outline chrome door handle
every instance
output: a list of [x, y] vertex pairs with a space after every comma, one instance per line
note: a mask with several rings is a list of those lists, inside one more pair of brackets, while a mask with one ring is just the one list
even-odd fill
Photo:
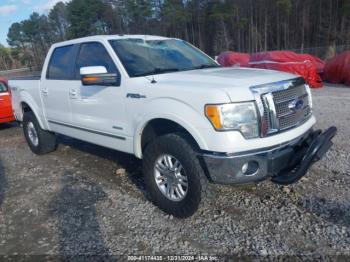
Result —
[[71, 89], [69, 92], [70, 97], [72, 98], [76, 98], [77, 96], [77, 91], [75, 89]]
[[42, 89], [42, 93], [45, 95], [48, 95], [48, 89]]

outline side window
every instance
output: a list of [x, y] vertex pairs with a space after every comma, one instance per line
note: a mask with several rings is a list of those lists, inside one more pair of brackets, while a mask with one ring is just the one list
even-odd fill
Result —
[[107, 70], [108, 73], [117, 73], [118, 71], [115, 64], [108, 53], [104, 46], [100, 43], [96, 42], [92, 42], [90, 43], [86, 43], [81, 45], [80, 51], [78, 56], [76, 68], [76, 79], [80, 79], [80, 67], [97, 66], [104, 66]]
[[68, 45], [70, 46], [60, 47], [55, 49], [52, 54], [48, 68], [47, 75], [47, 79], [66, 80], [73, 80], [74, 78], [75, 61], [77, 48], [73, 45]]
[[1, 82], [0, 83], [0, 93], [8, 91], [7, 90], [7, 88], [5, 84]]

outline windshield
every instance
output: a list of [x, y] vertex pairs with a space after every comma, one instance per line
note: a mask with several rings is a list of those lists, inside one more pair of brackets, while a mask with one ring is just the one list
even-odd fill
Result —
[[109, 42], [118, 56], [124, 66], [130, 77], [145, 76], [154, 74], [199, 69], [215, 67], [219, 67], [219, 65], [213, 60], [186, 42], [181, 40], [172, 39], [162, 40], [153, 40], [133, 39], [120, 39], [118, 40], [110, 40]]

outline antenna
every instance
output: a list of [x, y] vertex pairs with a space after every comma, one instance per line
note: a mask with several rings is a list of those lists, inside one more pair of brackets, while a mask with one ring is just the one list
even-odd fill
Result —
[[157, 82], [154, 77], [153, 74], [151, 80], [149, 77], [145, 76], [146, 79], [150, 81], [150, 83], [154, 84], [157, 83]]

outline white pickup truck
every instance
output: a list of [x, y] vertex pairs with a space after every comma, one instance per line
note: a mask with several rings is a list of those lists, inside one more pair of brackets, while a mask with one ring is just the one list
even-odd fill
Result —
[[18, 121], [23, 122], [24, 134], [30, 148], [36, 154], [45, 154], [57, 148], [56, 134], [61, 134], [131, 154], [143, 160], [143, 173], [146, 186], [154, 203], [163, 210], [177, 217], [188, 217], [198, 209], [200, 203], [213, 189], [212, 183], [230, 184], [254, 183], [268, 179], [278, 184], [289, 184], [297, 181], [306, 174], [311, 164], [320, 159], [331, 146], [331, 140], [337, 131], [334, 126], [324, 132], [312, 130], [315, 120], [312, 114], [312, 102], [310, 90], [302, 78], [286, 73], [266, 70], [235, 68], [222, 68], [215, 61], [195, 47], [182, 40], [155, 36], [134, 35], [96, 36], [67, 41], [53, 45], [48, 53], [40, 78], [24, 78], [11, 80], [9, 84], [12, 90], [14, 113]]

